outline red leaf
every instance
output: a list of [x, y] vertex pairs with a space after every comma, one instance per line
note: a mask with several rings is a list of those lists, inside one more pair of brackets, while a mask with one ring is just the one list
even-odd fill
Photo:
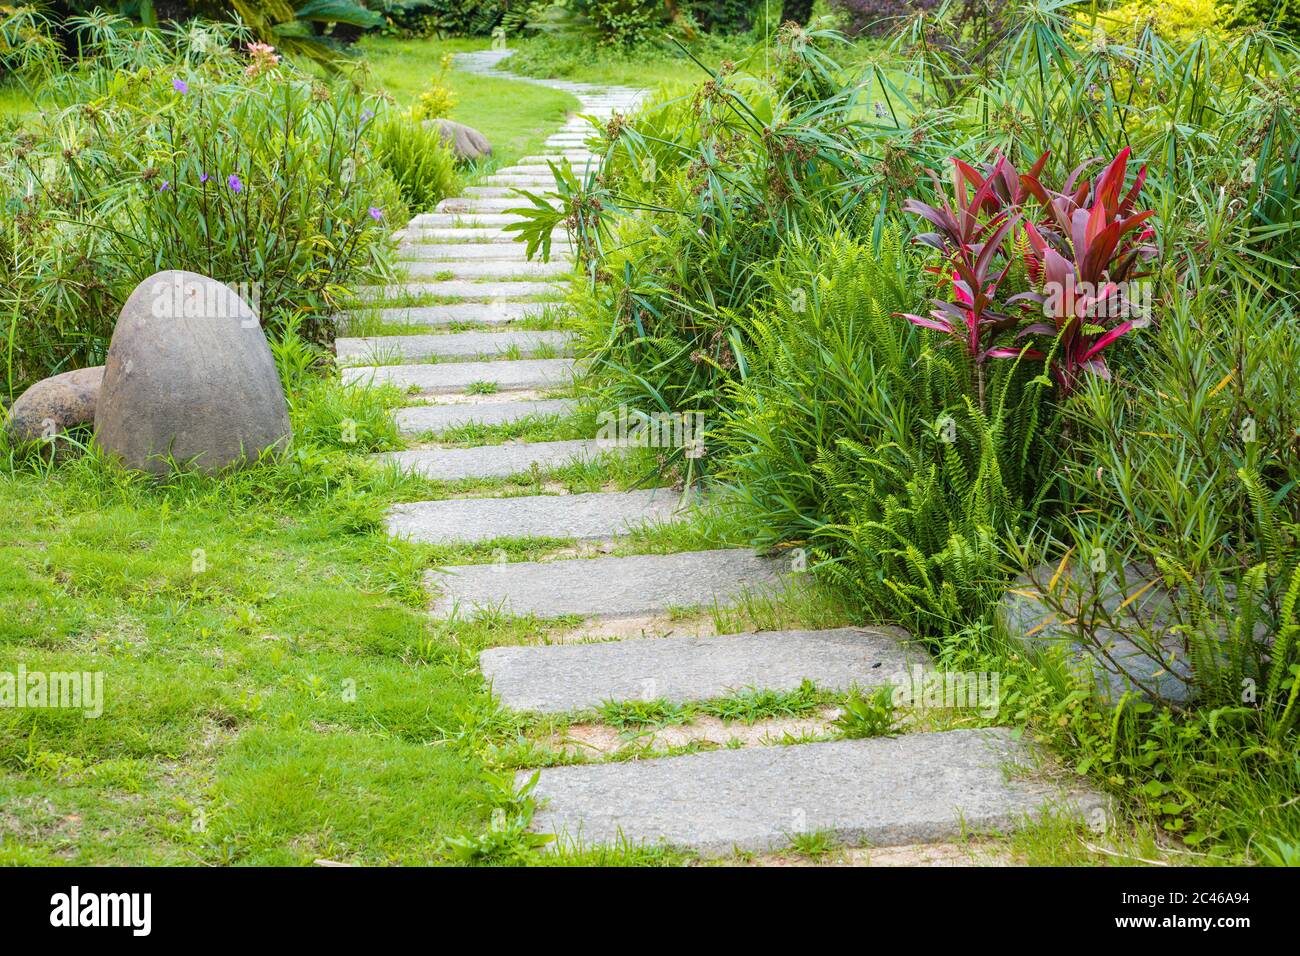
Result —
[[1104, 333], [1088, 348], [1084, 351], [1080, 358], [1080, 364], [1084, 364], [1100, 354], [1106, 347], [1129, 331], [1133, 326], [1132, 321], [1125, 321]]
[[984, 358], [1018, 358], [1022, 356], [1033, 359], [1041, 359], [1045, 357], [1041, 351], [1033, 349], [1017, 349], [1006, 347], [997, 347], [987, 350], [984, 354]]
[[952, 161], [955, 167], [954, 180], [959, 208], [966, 209], [968, 196], [968, 184], [977, 191], [985, 184], [985, 179], [972, 166], [953, 156]]
[[955, 330], [947, 322], [930, 319], [913, 314], [903, 314], [903, 317], [913, 324], [922, 327], [937, 330], [949, 334], [956, 334]]
[[1144, 164], [1139, 171], [1132, 186], [1119, 206], [1119, 210], [1118, 214], [1125, 217], [1131, 214], [1139, 194], [1144, 184], [1147, 174], [1147, 166]]
[[1118, 214], [1119, 192], [1125, 180], [1128, 159], [1131, 153], [1131, 147], [1126, 146], [1106, 168], [1098, 179], [1093, 198], [1094, 203], [1103, 206], [1110, 218]]

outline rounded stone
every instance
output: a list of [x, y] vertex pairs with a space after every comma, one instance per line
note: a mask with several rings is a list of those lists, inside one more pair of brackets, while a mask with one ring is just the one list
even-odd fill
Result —
[[201, 275], [182, 271], [163, 271], [143, 281], [124, 304], [110, 342], [95, 419], [95, 438], [100, 447], [127, 467], [161, 475], [170, 471], [169, 457], [181, 465], [209, 473], [256, 460], [268, 450], [284, 446], [291, 434], [287, 405], [275, 363], [254, 310], [228, 286]]
[[65, 433], [75, 426], [93, 422], [104, 369], [102, 365], [67, 372], [44, 379], [32, 385], [15, 401], [5, 420], [5, 429], [12, 440], [19, 443], [31, 442]]
[[475, 128], [449, 120], [440, 118], [424, 121], [423, 125], [428, 129], [435, 129], [446, 144], [450, 146], [459, 161], [466, 162], [476, 161], [492, 154], [492, 148], [486, 137]]

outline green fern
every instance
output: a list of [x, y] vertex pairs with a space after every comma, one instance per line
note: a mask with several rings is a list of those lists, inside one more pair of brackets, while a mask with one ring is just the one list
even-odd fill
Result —
[[759, 545], [799, 539], [812, 541], [821, 575], [874, 616], [901, 622], [921, 634], [939, 634], [987, 616], [1006, 582], [1000, 537], [1021, 534], [1042, 510], [1055, 458], [1056, 418], [1040, 409], [1044, 392], [1016, 362], [989, 368], [990, 409], [982, 411], [971, 399], [972, 370], [959, 351], [933, 347], [933, 341], [898, 317], [924, 294], [909, 277], [914, 264], [894, 231], [886, 230], [878, 247], [841, 234], [813, 241], [792, 240], [787, 254], [762, 275], [772, 292], [740, 323], [746, 340], [744, 380], [729, 391], [732, 406], [719, 433], [728, 453], [723, 478], [756, 520]]

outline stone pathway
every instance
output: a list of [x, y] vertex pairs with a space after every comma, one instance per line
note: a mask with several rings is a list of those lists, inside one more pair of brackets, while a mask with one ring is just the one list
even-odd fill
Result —
[[[1048, 810], [1089, 811], [1102, 805], [1095, 794], [1062, 792], [1033, 773], [1008, 771], [1011, 764], [1033, 764], [1038, 756], [1003, 729], [904, 733], [888, 738], [794, 742], [756, 732], [718, 749], [672, 757], [580, 763], [541, 771], [534, 829], [560, 834], [562, 845], [663, 841], [706, 856], [783, 850], [796, 834], [823, 831], [850, 846], [889, 846], [949, 840], [971, 831], [1007, 831]], [[708, 635], [668, 635], [657, 625], [691, 609], [723, 608], [782, 593], [794, 576], [783, 563], [740, 549], [575, 558], [572, 549], [536, 561], [500, 561], [444, 567], [426, 573], [432, 616], [460, 620], [482, 613], [599, 620], [612, 640], [489, 648], [479, 665], [504, 708], [588, 718], [609, 703], [690, 704], [722, 700], [739, 693], [797, 691], [808, 679], [826, 693], [877, 687], [928, 657], [897, 628], [849, 628]], [[584, 144], [587, 121], [574, 117], [545, 142], [545, 152], [500, 170], [414, 220], [398, 236], [409, 282], [365, 291], [385, 325], [419, 326], [426, 332], [339, 338], [337, 348], [345, 382], [398, 384], [414, 397], [396, 416], [402, 434], [427, 439], [463, 425], [496, 425], [573, 415], [572, 384], [583, 368], [570, 357], [572, 338], [561, 331], [510, 328], [560, 298], [572, 264], [568, 238], [556, 234], [550, 263], [529, 262], [503, 227], [515, 219], [507, 210], [527, 203], [513, 189], [543, 190], [552, 183], [547, 160], [595, 161]], [[618, 452], [593, 439], [448, 447], [429, 441], [377, 459], [443, 482], [514, 478], [545, 493], [512, 497], [478, 496], [405, 503], [392, 509], [388, 533], [420, 542], [451, 546], [527, 538], [606, 542], [605, 552], [629, 531], [683, 521], [680, 496], [669, 489], [563, 494], [538, 478], [573, 462], [598, 463]], [[507, 50], [460, 54], [458, 68], [562, 89], [578, 96], [583, 114], [604, 117], [636, 108], [638, 90], [515, 77], [496, 68]], [[812, 715], [785, 724], [827, 728], [825, 716]]]

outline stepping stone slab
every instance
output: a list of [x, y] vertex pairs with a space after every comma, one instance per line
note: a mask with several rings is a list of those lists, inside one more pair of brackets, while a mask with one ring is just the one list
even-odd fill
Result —
[[[673, 608], [732, 604], [744, 591], [773, 590], [782, 584], [781, 563], [739, 548], [674, 554], [461, 566], [428, 573], [427, 583], [441, 591], [432, 609], [434, 617], [448, 617], [455, 608], [467, 613], [476, 607], [504, 606], [508, 613], [554, 617], [573, 614], [588, 617], [628, 616], [658, 612]], [[606, 443], [592, 442], [602, 448]]]
[[505, 198], [517, 198], [519, 194], [512, 188], [501, 186], [471, 186], [464, 189], [463, 194], [470, 197]]
[[[541, 163], [542, 161], [541, 157], [535, 157], [539, 164], [533, 165], [520, 166], [515, 168], [514, 172], [535, 175], [553, 175], [549, 166]], [[557, 160], [557, 166], [561, 165]]]
[[559, 157], [590, 157], [594, 155], [601, 155], [597, 151], [576, 142], [572, 143], [547, 143], [543, 153], [522, 157], [518, 165], [528, 165], [555, 159]]
[[456, 213], [501, 213], [506, 210], [530, 206], [529, 201], [525, 197], [502, 198], [478, 198], [468, 197], [460, 198], [446, 199], [440, 202], [436, 208], [439, 212]]
[[373, 313], [380, 321], [401, 324], [424, 325], [434, 327], [457, 323], [473, 323], [489, 326], [504, 325], [541, 312], [543, 308], [542, 304], [533, 303], [505, 302], [475, 303], [463, 303], [428, 306], [381, 309]]
[[[443, 242], [455, 244], [486, 243], [516, 243], [518, 234], [496, 227], [430, 227], [414, 226], [407, 230], [403, 238], [409, 244], [439, 243]], [[564, 229], [558, 229], [553, 232], [553, 240], [557, 242], [568, 242]]]
[[432, 296], [477, 301], [512, 300], [531, 299], [543, 296], [558, 297], [564, 289], [552, 283], [527, 281], [480, 281], [454, 280], [413, 282], [383, 286], [360, 286], [357, 290], [358, 297], [365, 301], [390, 301], [406, 296]]
[[483, 213], [479, 214], [467, 213], [430, 213], [418, 215], [412, 219], [410, 224], [412, 228], [445, 228], [498, 227], [521, 221], [521, 216], [498, 213]]
[[555, 184], [554, 176], [532, 176], [498, 175], [488, 177], [483, 180], [484, 184], [506, 185], [533, 191], [550, 188]]
[[600, 540], [617, 536], [647, 522], [673, 520], [681, 496], [665, 488], [627, 492], [461, 499], [400, 504], [391, 508], [387, 523], [389, 535], [425, 543], [480, 542], [502, 537], [533, 537], [590, 540]]
[[547, 388], [570, 384], [573, 379], [576, 364], [570, 359], [524, 359], [524, 360], [376, 366], [353, 366], [341, 370], [345, 383], [390, 384], [403, 388], [414, 388], [427, 393], [450, 393], [466, 391], [473, 383], [492, 382], [501, 390]]
[[545, 165], [550, 162], [560, 166], [560, 160], [568, 160], [570, 164], [583, 163], [591, 159], [601, 159], [598, 154], [587, 150], [563, 150], [535, 156], [525, 156], [519, 162], [519, 166]]
[[[398, 253], [402, 259], [437, 262], [492, 261], [527, 261], [525, 244], [514, 242], [484, 242], [440, 243], [408, 241], [399, 246]], [[567, 252], [567, 241], [559, 247], [553, 240], [552, 252]]]
[[335, 339], [336, 354], [340, 362], [375, 364], [376, 360], [398, 357], [405, 359], [438, 358], [468, 358], [501, 353], [514, 348], [524, 355], [534, 353], [545, 345], [561, 351], [573, 341], [572, 334], [560, 331], [504, 331], [500, 332], [465, 332], [444, 334], [380, 336]]
[[517, 277], [532, 278], [542, 277], [547, 278], [564, 276], [572, 270], [571, 263], [560, 260], [547, 262], [522, 259], [517, 261], [507, 260], [460, 261], [407, 261], [401, 266], [408, 276], [417, 279], [449, 274], [453, 279], [508, 279]]
[[416, 435], [428, 432], [436, 433], [468, 424], [493, 425], [512, 423], [531, 417], [565, 416], [573, 413], [577, 406], [575, 401], [564, 399], [544, 399], [531, 401], [493, 402], [458, 402], [427, 406], [415, 406], [399, 408], [394, 417], [402, 435]]
[[528, 472], [534, 464], [545, 471], [580, 461], [594, 461], [609, 450], [606, 445], [595, 440], [519, 443], [461, 448], [415, 450], [386, 453], [376, 456], [377, 460], [394, 463], [401, 469], [435, 480], [451, 481], [472, 478], [508, 477]]
[[806, 678], [825, 690], [846, 691], [855, 686], [866, 688], [908, 680], [908, 666], [927, 662], [925, 653], [908, 647], [906, 633], [891, 629], [844, 628], [832, 630], [759, 632], [702, 637], [682, 636], [588, 644], [498, 647], [481, 653], [480, 670], [504, 705], [514, 710], [559, 713], [597, 709], [603, 702], [663, 699], [676, 703], [709, 700], [749, 688], [779, 691], [796, 690]]
[[[1086, 816], [1105, 806], [1104, 798], [1088, 792], [1065, 793], [1046, 783], [1006, 777], [1005, 766], [1029, 763], [1033, 754], [1006, 729], [968, 729], [877, 738], [706, 752], [674, 757], [542, 769], [534, 795], [540, 806], [530, 829], [561, 835], [560, 845], [667, 844], [711, 857], [740, 852], [765, 852], [789, 847], [791, 834], [825, 831], [846, 845], [892, 846], [952, 839], [966, 832], [1011, 831], [1052, 809]], [[518, 775], [522, 784], [532, 773]]]

